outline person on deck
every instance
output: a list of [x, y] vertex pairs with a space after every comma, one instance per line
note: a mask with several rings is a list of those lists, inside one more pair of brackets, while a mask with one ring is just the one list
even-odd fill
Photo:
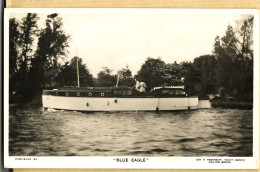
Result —
[[135, 80], [136, 82], [135, 89], [139, 91], [140, 87], [140, 84], [138, 80], [136, 78]]
[[140, 84], [140, 88], [139, 91], [142, 92], [146, 92], [145, 87], [146, 89], [146, 84], [144, 82], [140, 82], [139, 86]]
[[140, 92], [146, 92], [145, 87], [146, 89], [146, 85], [142, 80], [141, 82], [137, 81], [140, 79], [137, 77], [135, 79], [136, 82], [135, 89]]

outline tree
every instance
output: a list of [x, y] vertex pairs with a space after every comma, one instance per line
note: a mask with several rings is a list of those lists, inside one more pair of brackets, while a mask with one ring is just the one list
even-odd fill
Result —
[[35, 39], [37, 35], [38, 28], [37, 23], [38, 19], [37, 14], [33, 13], [28, 13], [22, 20], [19, 26], [19, 50], [22, 52], [19, 54], [18, 63], [18, 70], [19, 68], [17, 79], [17, 86], [18, 84], [17, 90], [18, 94], [23, 96], [23, 99], [26, 100], [30, 99], [32, 95], [32, 93], [30, 90], [30, 81], [29, 72], [31, 68], [31, 61], [33, 57], [33, 44]]
[[221, 38], [218, 36], [216, 37], [214, 45], [214, 53], [217, 59], [218, 81], [220, 87], [224, 87], [228, 94], [240, 93], [234, 96], [242, 96], [246, 97], [253, 92], [253, 15], [244, 15], [241, 20], [237, 20], [235, 29], [230, 24], [227, 28], [225, 35]]
[[198, 72], [194, 67], [192, 62], [183, 62], [179, 65], [181, 65], [181, 75], [184, 80], [183, 83], [184, 81], [185, 90], [190, 94], [194, 94], [196, 91], [194, 87], [195, 84], [198, 83]]
[[182, 81], [181, 81], [183, 76], [182, 75], [181, 65], [179, 63], [178, 65], [176, 61], [174, 63], [170, 63], [165, 65], [165, 71], [164, 80], [167, 85], [174, 86], [179, 85], [183, 85]]
[[217, 73], [216, 69], [217, 65], [217, 61], [214, 55], [203, 55], [194, 59], [193, 65], [194, 69], [194, 71], [197, 71], [197, 78], [196, 76], [197, 82], [201, 82], [202, 86], [202, 92], [206, 94], [215, 93], [217, 89], [216, 86], [217, 88], [216, 82], [217, 84], [217, 76], [216, 78]]
[[131, 87], [132, 86], [136, 83], [135, 82], [132, 76], [132, 71], [130, 70], [128, 65], [127, 65], [116, 73], [118, 74], [118, 75], [120, 79], [119, 80], [119, 85]]
[[141, 67], [141, 68], [138, 72], [139, 81], [140, 80], [146, 82], [147, 88], [151, 88], [160, 86], [164, 85], [165, 81], [164, 74], [165, 76], [165, 62], [163, 61], [159, 58], [155, 59], [150, 57], [148, 57], [145, 62]]
[[19, 28], [19, 24], [17, 20], [15, 18], [11, 18], [9, 21], [9, 55], [9, 74], [11, 77], [17, 73], [18, 71], [18, 67], [19, 49], [19, 38], [20, 34], [18, 28]]
[[238, 42], [237, 40], [238, 58], [239, 58], [236, 62], [239, 66], [238, 70], [236, 71], [240, 71], [240, 75], [238, 79], [238, 82], [236, 83], [238, 87], [237, 88], [238, 92], [243, 94], [237, 94], [239, 95], [237, 96], [242, 95], [244, 96], [240, 98], [248, 97], [252, 98], [253, 94], [253, 30], [254, 16], [252, 15], [243, 15], [241, 19], [235, 22], [237, 23], [235, 30], [238, 36], [237, 35]]
[[58, 84], [59, 87], [68, 86], [77, 86], [72, 84], [73, 80], [74, 77], [75, 79], [75, 76], [73, 76], [72, 68], [70, 64], [68, 63], [70, 62], [66, 62], [65, 64], [61, 66], [60, 71], [60, 72], [56, 78], [56, 80]]
[[116, 83], [117, 77], [113, 75], [111, 75], [112, 70], [106, 67], [103, 67], [103, 70], [98, 73], [97, 84], [98, 86], [103, 87], [111, 87], [116, 85]]
[[21, 30], [20, 38], [21, 50], [20, 67], [22, 72], [28, 72], [29, 70], [30, 62], [32, 58], [33, 54], [33, 50], [32, 46], [33, 42], [34, 41], [37, 34], [38, 29], [37, 22], [39, 18], [36, 13], [28, 13], [26, 17], [23, 18], [20, 27], [20, 32]]
[[[30, 101], [40, 95], [43, 88], [50, 86], [55, 86], [55, 79], [60, 70], [60, 60], [64, 60], [67, 55], [67, 49], [69, 41], [70, 36], [65, 34], [65, 33], [62, 29], [62, 18], [58, 17], [58, 14], [55, 13], [47, 16], [44, 29], [38, 30], [37, 22], [38, 20], [37, 14], [33, 13], [28, 13], [19, 23], [14, 19], [10, 19], [9, 22], [10, 33], [9, 46], [10, 61], [9, 65], [10, 69], [10, 92], [17, 92], [18, 97], [22, 97], [23, 102]], [[38, 40], [37, 46], [35, 47], [34, 40]], [[38, 98], [37, 103], [40, 99]]]
[[242, 61], [244, 61], [248, 59], [253, 59], [253, 26], [254, 16], [252, 15], [244, 15], [243, 14], [242, 19], [236, 21], [236, 27], [235, 29], [237, 36], [236, 35], [237, 40], [236, 44], [235, 44], [238, 56]]
[[32, 62], [33, 68], [31, 75], [34, 79], [35, 87], [40, 88], [40, 89], [45, 88], [53, 83], [58, 73], [59, 69], [58, 70], [59, 64], [59, 60], [64, 60], [68, 53], [67, 48], [69, 46], [69, 42], [70, 36], [66, 34], [62, 28], [63, 24], [62, 22], [62, 18], [58, 17], [58, 14], [54, 13], [47, 16], [45, 24], [45, 28], [40, 31], [35, 58]]
[[57, 81], [59, 86], [77, 86], [77, 64], [78, 63], [79, 72], [79, 76], [80, 86], [81, 87], [93, 86], [93, 77], [90, 73], [85, 64], [82, 63], [82, 59], [78, 57], [75, 56], [75, 57], [71, 59], [70, 63], [68, 62], [65, 63], [65, 65], [61, 66], [60, 72], [57, 77], [56, 80]]
[[18, 67], [19, 53], [19, 38], [20, 34], [18, 28], [19, 28], [19, 24], [17, 20], [15, 18], [11, 18], [9, 21], [9, 91], [10, 89], [9, 93], [11, 93], [16, 92], [18, 87], [17, 82], [18, 73], [19, 65]]
[[234, 58], [234, 54], [232, 54], [223, 46], [225, 45], [221, 45], [222, 40], [217, 36], [215, 40], [214, 48], [214, 52], [216, 56], [217, 60], [217, 64], [218, 80], [218, 85], [221, 87], [227, 88], [225, 89], [229, 91], [232, 89], [232, 74], [233, 70], [232, 67], [233, 65], [232, 58]]
[[75, 84], [76, 86], [77, 80], [77, 60], [78, 62], [79, 75], [80, 85], [81, 87], [92, 86], [93, 86], [93, 78], [92, 73], [91, 75], [88, 69], [87, 70], [86, 64], [83, 64], [82, 59], [78, 57], [75, 57], [71, 59], [70, 64], [70, 65], [72, 69], [74, 78], [73, 81]]

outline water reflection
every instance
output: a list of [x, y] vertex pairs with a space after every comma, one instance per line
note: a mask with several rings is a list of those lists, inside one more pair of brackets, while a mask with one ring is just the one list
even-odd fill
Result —
[[252, 110], [222, 109], [221, 108], [213, 109], [189, 111], [167, 112], [131, 112], [87, 113], [67, 111], [47, 111], [40, 107], [36, 106], [10, 106], [9, 150], [11, 156], [17, 156], [21, 155], [26, 156], [74, 156], [78, 155], [89, 156], [123, 156], [132, 155], [155, 156], [252, 156], [253, 129], [252, 126]]

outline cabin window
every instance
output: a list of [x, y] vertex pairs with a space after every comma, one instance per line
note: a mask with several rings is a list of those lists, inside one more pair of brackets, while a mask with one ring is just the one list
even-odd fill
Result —
[[132, 95], [132, 90], [123, 90], [123, 95]]
[[121, 95], [122, 93], [122, 91], [120, 90], [113, 90], [113, 93], [116, 95]]
[[183, 90], [176, 90], [176, 95], [185, 95], [185, 91]]
[[174, 95], [174, 90], [162, 90], [162, 94], [173, 95]]

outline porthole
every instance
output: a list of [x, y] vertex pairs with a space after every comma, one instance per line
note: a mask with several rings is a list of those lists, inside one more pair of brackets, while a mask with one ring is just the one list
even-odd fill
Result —
[[64, 94], [67, 96], [69, 96], [69, 93], [67, 92]]
[[104, 93], [101, 93], [101, 96], [104, 96]]
[[90, 96], [92, 96], [92, 93], [90, 92], [87, 94]]
[[77, 96], [80, 96], [80, 94], [81, 93], [77, 92]]

